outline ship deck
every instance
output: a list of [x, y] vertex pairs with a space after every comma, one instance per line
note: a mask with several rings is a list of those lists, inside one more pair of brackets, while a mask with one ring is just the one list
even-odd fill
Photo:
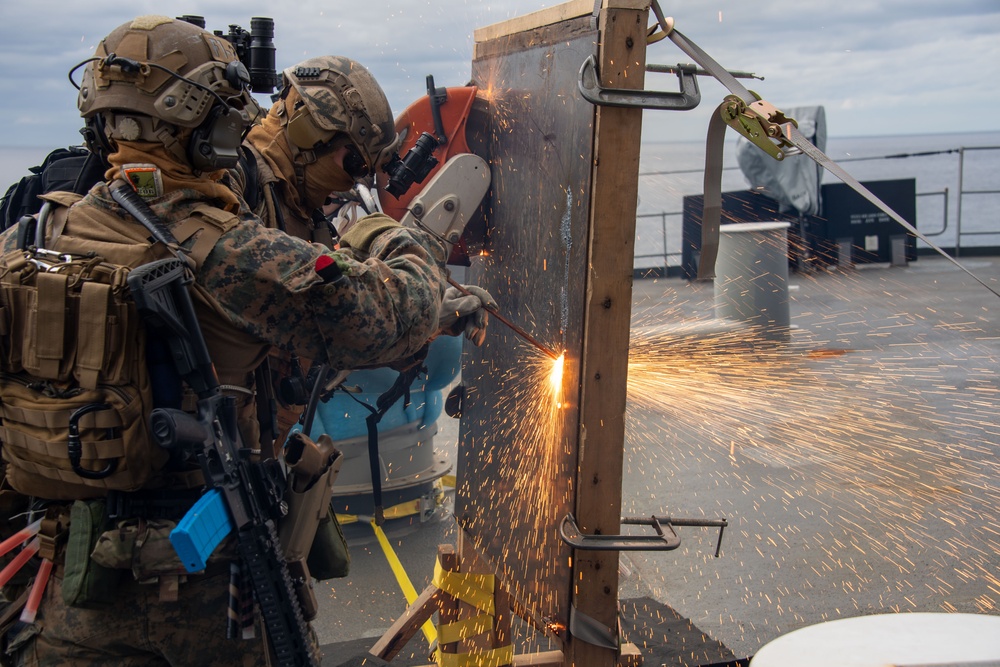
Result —
[[[790, 275], [791, 333], [787, 346], [750, 348], [714, 319], [713, 285], [674, 278], [637, 280], [633, 289], [633, 355], [641, 352], [677, 382], [660, 378], [630, 396], [623, 487], [623, 515], [727, 518], [720, 557], [714, 558], [716, 530], [678, 527], [683, 546], [672, 552], [630, 552], [621, 558], [619, 595], [625, 639], [640, 647], [648, 664], [693, 665], [736, 664], [779, 635], [823, 620], [877, 613], [940, 611], [1000, 614], [1000, 537], [995, 520], [1000, 509], [1000, 423], [997, 397], [1000, 357], [997, 297], [942, 258], [924, 257], [904, 267], [883, 266]], [[352, 573], [345, 579], [317, 583], [321, 614], [314, 624], [324, 648], [324, 665], [338, 665], [360, 657], [404, 610], [407, 604], [369, 527], [351, 525]], [[387, 527], [393, 547], [418, 592], [431, 581], [437, 545], [457, 542], [455, 524], [446, 512], [432, 522]], [[974, 257], [962, 263], [995, 289], [1000, 289], [1000, 257]], [[459, 424], [444, 415], [435, 446], [454, 460]], [[427, 644], [419, 633], [391, 664], [427, 664]], [[550, 645], [527, 633], [517, 633], [518, 653], [550, 649]]]

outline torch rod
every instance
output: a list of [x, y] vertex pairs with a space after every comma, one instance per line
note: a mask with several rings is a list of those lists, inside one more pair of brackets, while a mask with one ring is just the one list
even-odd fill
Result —
[[[483, 306], [485, 310], [491, 314], [515, 333], [554, 360], [558, 359], [559, 355], [539, 341], [522, 328], [515, 324], [499, 313], [497, 309], [487, 306], [484, 302]], [[450, 276], [447, 282], [464, 294], [469, 296], [473, 296], [470, 292], [452, 278]]]

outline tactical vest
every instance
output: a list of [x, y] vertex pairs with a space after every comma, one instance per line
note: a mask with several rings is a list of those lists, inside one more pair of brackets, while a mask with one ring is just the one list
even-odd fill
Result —
[[[0, 258], [0, 443], [10, 485], [21, 494], [56, 500], [84, 499], [103, 496], [110, 490], [130, 491], [169, 484], [163, 469], [169, 457], [149, 436], [148, 417], [153, 407], [150, 376], [146, 360], [146, 335], [125, 280], [131, 269], [169, 255], [169, 249], [149, 241], [143, 225], [92, 206], [68, 209], [80, 196], [63, 192], [42, 197], [56, 205], [49, 221], [51, 250], [15, 250]], [[222, 234], [239, 222], [236, 216], [205, 204], [195, 207], [190, 218], [170, 227], [181, 244], [194, 238], [192, 257], [199, 268]], [[59, 234], [69, 217], [99, 232], [87, 238]]]

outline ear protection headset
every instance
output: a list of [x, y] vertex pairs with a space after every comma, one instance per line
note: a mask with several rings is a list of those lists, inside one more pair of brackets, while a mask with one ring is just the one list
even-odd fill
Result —
[[[208, 171], [233, 168], [238, 164], [246, 123], [240, 109], [231, 105], [214, 90], [171, 69], [155, 63], [145, 63], [111, 54], [103, 58], [91, 58], [80, 63], [70, 71], [70, 81], [79, 89], [72, 77], [76, 69], [90, 62], [103, 60], [105, 66], [118, 65], [123, 71], [138, 72], [143, 68], [156, 68], [175, 78], [210, 94], [215, 100], [203, 122], [193, 129], [186, 153], [189, 162], [197, 171]], [[101, 114], [96, 114], [89, 120], [83, 132], [88, 143], [113, 153], [112, 144], [106, 134]], [[249, 89], [250, 77], [244, 64], [239, 59], [227, 63], [224, 76], [227, 83], [232, 89], [243, 91]]]
[[[217, 100], [205, 120], [193, 132], [188, 147], [188, 156], [192, 166], [201, 171], [234, 168], [239, 161], [240, 149], [244, 136], [244, 119], [240, 110], [230, 105], [215, 92], [211, 91]], [[250, 75], [241, 61], [235, 60], [227, 63], [225, 75], [226, 80], [233, 89], [244, 90], [250, 86]], [[184, 79], [178, 73], [170, 72], [175, 76]], [[194, 85], [198, 84], [185, 79]]]

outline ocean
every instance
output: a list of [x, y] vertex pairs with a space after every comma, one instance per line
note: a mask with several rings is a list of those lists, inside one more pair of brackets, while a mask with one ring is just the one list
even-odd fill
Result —
[[[959, 208], [959, 174], [961, 161], [964, 195], [961, 199], [961, 247], [1000, 246], [1000, 132], [828, 138], [826, 153], [861, 182], [910, 178], [916, 179], [917, 215], [913, 223], [939, 246], [952, 247], [956, 245]], [[637, 217], [636, 268], [680, 266], [682, 205], [684, 196], [703, 193], [702, 175], [705, 153], [703, 140], [682, 142], [651, 142], [643, 144], [641, 151]], [[0, 186], [3, 190], [26, 173], [29, 168], [40, 163], [53, 147], [17, 148], [0, 148]], [[745, 190], [749, 186], [737, 165], [735, 133], [729, 132], [724, 154], [723, 191]], [[836, 177], [824, 171], [824, 183], [839, 182]], [[927, 246], [918, 240], [918, 248]]]
[[[828, 138], [825, 153], [860, 182], [916, 178], [916, 220], [910, 220], [939, 247], [956, 246], [959, 206], [959, 170], [962, 161], [962, 190], [966, 192], [961, 201], [961, 247], [1000, 246], [1000, 132]], [[703, 194], [704, 140], [688, 142], [646, 143], [641, 148], [636, 250], [636, 268], [664, 267], [664, 247], [668, 266], [680, 265], [683, 196]], [[726, 138], [722, 188], [724, 192], [746, 190], [750, 186], [736, 163], [736, 138]], [[839, 179], [824, 170], [823, 183], [840, 183]], [[918, 249], [928, 247], [918, 239]]]

